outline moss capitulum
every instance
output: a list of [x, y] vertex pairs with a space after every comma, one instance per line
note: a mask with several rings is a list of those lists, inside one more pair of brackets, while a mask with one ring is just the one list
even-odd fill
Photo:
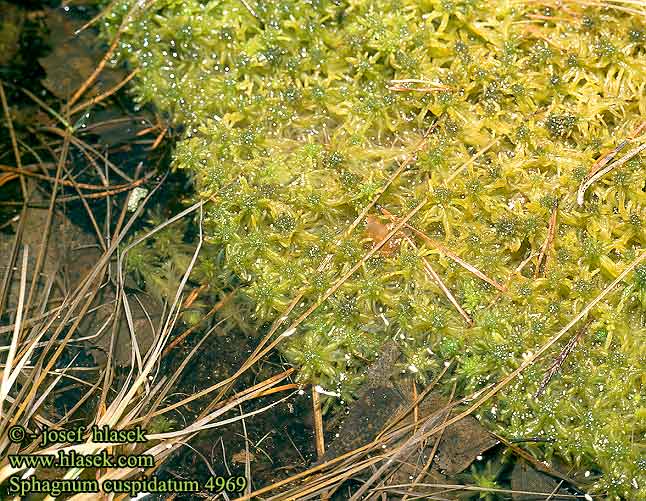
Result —
[[[425, 201], [402, 236], [368, 260], [283, 343], [283, 354], [300, 369], [301, 376], [350, 399], [363, 377], [366, 359], [373, 359], [386, 339], [397, 339], [407, 359], [401, 366], [424, 381], [438, 369], [438, 359], [458, 358], [456, 377], [466, 393], [511, 372], [614, 280], [646, 246], [645, 157], [638, 155], [596, 180], [577, 204], [577, 192], [597, 160], [636, 130], [646, 113], [646, 56], [643, 17], [622, 9], [587, 7], [569, 1], [566, 8], [549, 10], [549, 2], [402, 0], [257, 2], [254, 15], [239, 1], [158, 0], [147, 12], [136, 14], [121, 39], [121, 53], [141, 69], [135, 90], [139, 100], [153, 102], [187, 130], [175, 153], [175, 165], [194, 174], [199, 197], [215, 197], [208, 205], [206, 261], [224, 248], [226, 268], [248, 284], [245, 290], [262, 321], [278, 318], [298, 292], [305, 293], [296, 313], [315, 302], [374, 245], [383, 230], [413, 209]], [[603, 472], [593, 490], [631, 499], [646, 499], [644, 366], [646, 361], [646, 269], [641, 264], [623, 287], [591, 310], [588, 329], [540, 397], [534, 398], [551, 360], [529, 368], [482, 414], [509, 437], [544, 436], [541, 457], [561, 456], [576, 467]], [[379, 208], [346, 238], [342, 233], [377, 195]], [[470, 326], [427, 270], [430, 264], [474, 324]], [[107, 19], [106, 28], [111, 33], [134, 2], [123, 0]]]

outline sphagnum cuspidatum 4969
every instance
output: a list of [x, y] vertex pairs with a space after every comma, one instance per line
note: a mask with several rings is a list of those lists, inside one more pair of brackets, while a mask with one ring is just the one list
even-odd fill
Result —
[[[135, 86], [137, 100], [153, 103], [186, 131], [175, 152], [174, 166], [194, 175], [198, 198], [214, 197], [206, 208], [207, 260], [223, 250], [227, 272], [238, 275], [262, 322], [281, 317], [294, 297], [302, 295], [292, 314], [297, 316], [333, 289], [333, 293], [278, 345], [306, 381], [316, 382], [329, 392], [328, 406], [348, 398], [361, 383], [366, 364], [389, 338], [398, 340], [406, 359], [401, 368], [426, 381], [444, 360], [458, 358], [456, 377], [463, 392], [473, 391], [510, 373], [596, 297], [632, 262], [633, 271], [544, 357], [521, 374], [478, 414], [508, 437], [540, 436], [548, 439], [536, 453], [548, 460], [556, 454], [577, 468], [602, 473], [591, 491], [629, 499], [646, 499], [646, 262], [633, 266], [646, 247], [645, 147], [646, 93], [646, 6], [643, 2], [399, 0], [281, 0], [253, 3], [236, 0], [156, 0], [137, 8], [134, 1], [121, 0], [104, 19], [106, 34], [114, 34], [127, 13], [117, 52], [140, 70]], [[339, 285], [340, 278], [414, 208], [419, 209], [393, 238]], [[583, 330], [576, 345], [547, 385], [544, 376], [571, 338]]]

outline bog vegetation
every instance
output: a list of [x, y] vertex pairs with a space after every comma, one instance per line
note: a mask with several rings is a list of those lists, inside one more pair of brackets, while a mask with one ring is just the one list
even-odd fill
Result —
[[248, 2], [238, 0], [137, 2], [120, 0], [104, 20], [107, 35], [120, 34], [119, 56], [141, 70], [134, 82], [138, 101], [153, 103], [184, 130], [173, 165], [193, 175], [199, 200], [207, 200], [204, 217], [205, 247], [199, 271], [238, 283], [254, 307], [258, 324], [286, 317], [276, 334], [277, 346], [298, 370], [302, 381], [322, 386], [327, 410], [350, 400], [364, 380], [366, 366], [389, 340], [397, 340], [405, 356], [399, 369], [427, 382], [450, 360], [458, 361], [453, 377], [463, 395], [493, 385], [525, 363], [524, 370], [479, 410], [478, 417], [507, 437], [540, 437], [532, 452], [549, 462], [556, 455], [580, 470], [599, 474], [592, 491], [630, 499], [646, 499], [646, 407], [644, 370], [646, 359], [646, 126], [646, 28], [643, 2], [585, 2], [441, 0], [300, 1]]

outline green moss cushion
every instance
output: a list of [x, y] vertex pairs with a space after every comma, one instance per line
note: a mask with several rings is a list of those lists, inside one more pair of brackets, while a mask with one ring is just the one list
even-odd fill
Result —
[[[364, 376], [367, 361], [374, 359], [387, 339], [397, 339], [406, 357], [401, 370], [415, 373], [422, 383], [437, 373], [443, 361], [457, 358], [455, 377], [465, 393], [499, 380], [532, 354], [616, 278], [646, 247], [646, 168], [641, 148], [646, 136], [638, 127], [646, 117], [646, 31], [639, 5], [566, 2], [559, 10], [545, 2], [404, 0], [396, 1], [158, 1], [134, 15], [121, 39], [120, 50], [140, 71], [136, 85], [137, 98], [154, 104], [186, 129], [173, 164], [193, 174], [199, 197], [213, 197], [206, 210], [207, 259], [223, 250], [228, 271], [237, 274], [261, 321], [277, 319], [297, 294], [304, 294], [296, 313], [310, 306], [414, 208], [422, 205], [401, 232], [371, 257], [279, 347], [305, 380], [318, 383], [329, 393], [328, 406], [351, 398]], [[642, 264], [539, 363], [526, 371], [479, 415], [509, 437], [546, 439], [535, 453], [548, 460], [555, 453], [596, 479], [592, 490], [630, 499], [646, 499], [646, 265]], [[619, 164], [595, 178], [595, 161], [622, 144], [613, 159]], [[578, 335], [577, 343], [548, 383], [545, 375], [569, 341]], [[112, 33], [133, 2], [121, 2], [105, 22]], [[349, 235], [343, 234], [366, 206], [370, 212]]]

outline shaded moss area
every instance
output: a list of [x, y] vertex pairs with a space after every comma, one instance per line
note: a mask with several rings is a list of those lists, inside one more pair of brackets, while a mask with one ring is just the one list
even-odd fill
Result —
[[[121, 55], [141, 69], [135, 86], [139, 101], [153, 103], [185, 128], [185, 137], [176, 147], [175, 166], [193, 175], [200, 198], [210, 198], [205, 218], [206, 262], [224, 257], [226, 270], [243, 283], [260, 322], [277, 319], [300, 292], [304, 295], [292, 312], [297, 316], [319, 300], [322, 304], [278, 346], [300, 372], [302, 380], [320, 384], [330, 395], [327, 406], [350, 400], [365, 378], [366, 360], [373, 360], [386, 340], [395, 339], [408, 359], [400, 366], [424, 382], [438, 372], [443, 360], [458, 358], [456, 378], [464, 394], [499, 380], [538, 350], [640, 256], [646, 246], [646, 210], [644, 136], [638, 127], [646, 114], [646, 29], [636, 8], [586, 8], [573, 1], [558, 11], [541, 2], [413, 1], [280, 1], [248, 5], [235, 1], [192, 2], [157, 1], [143, 12], [132, 2], [122, 1], [105, 20], [106, 33], [113, 35], [125, 16], [127, 21], [120, 43]], [[646, 267], [642, 263], [540, 362], [523, 371], [479, 416], [510, 438], [539, 436], [547, 440], [534, 450], [541, 458], [562, 457], [577, 469], [593, 471], [592, 491], [630, 499], [646, 499], [646, 413], [644, 383], [646, 332]], [[614, 159], [625, 159], [601, 176], [598, 160], [627, 140]], [[376, 253], [371, 249], [411, 212], [407, 225]], [[561, 363], [548, 383], [545, 375], [559, 358]], [[569, 339], [577, 337], [574, 348], [563, 358]], [[431, 267], [443, 279], [444, 290], [430, 273]], [[338, 280], [361, 263], [345, 281]]]

